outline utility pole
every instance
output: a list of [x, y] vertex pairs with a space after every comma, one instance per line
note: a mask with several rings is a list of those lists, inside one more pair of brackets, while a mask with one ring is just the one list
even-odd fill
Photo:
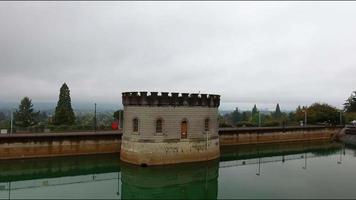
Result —
[[13, 110], [11, 109], [10, 113], [11, 111], [11, 116], [10, 114], [11, 118], [10, 116], [11, 120], [10, 131], [11, 135], [13, 132]]
[[120, 131], [121, 129], [121, 110], [119, 110], [119, 120], [118, 118], [119, 122], [119, 127], [118, 127]]
[[342, 125], [342, 111], [341, 110], [339, 111], [340, 115], [340, 125]]
[[305, 110], [301, 111], [304, 112], [304, 119], [305, 117], [304, 122], [304, 126], [307, 126], [307, 111]]
[[96, 103], [94, 103], [94, 132], [96, 132], [97, 128], [97, 124], [96, 111]]
[[259, 112], [259, 127], [261, 127], [261, 114], [259, 110], [258, 114]]

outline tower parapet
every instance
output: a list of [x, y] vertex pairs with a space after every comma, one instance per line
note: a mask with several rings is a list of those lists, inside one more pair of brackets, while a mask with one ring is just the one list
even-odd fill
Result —
[[212, 94], [185, 93], [167, 92], [161, 92], [159, 95], [158, 92], [150, 92], [150, 94], [147, 92], [122, 92], [122, 101], [124, 106], [192, 106], [215, 107], [219, 107], [220, 103], [220, 95]]

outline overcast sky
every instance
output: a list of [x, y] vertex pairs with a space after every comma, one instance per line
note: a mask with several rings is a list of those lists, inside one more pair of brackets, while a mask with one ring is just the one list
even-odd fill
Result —
[[34, 102], [57, 102], [59, 89], [63, 82], [67, 82], [71, 92], [72, 101], [93, 102], [121, 102], [121, 91], [165, 91], [213, 93], [221, 95], [222, 109], [238, 107], [247, 108], [255, 103], [262, 108], [273, 108], [278, 101], [283, 109], [291, 109], [298, 105], [308, 105], [314, 102], [326, 102], [340, 108], [345, 100], [356, 88], [356, 2], [0, 2], [0, 101], [18, 101], [24, 96], [29, 96]]

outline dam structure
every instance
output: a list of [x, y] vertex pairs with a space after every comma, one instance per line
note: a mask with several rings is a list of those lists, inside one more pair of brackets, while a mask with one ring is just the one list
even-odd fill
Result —
[[123, 133], [120, 154], [120, 159], [125, 162], [142, 166], [170, 164], [179, 163], [212, 160], [219, 158], [220, 152], [218, 129], [218, 108], [220, 104], [220, 96], [213, 94], [182, 93], [154, 92], [123, 92], [122, 98], [124, 113]]

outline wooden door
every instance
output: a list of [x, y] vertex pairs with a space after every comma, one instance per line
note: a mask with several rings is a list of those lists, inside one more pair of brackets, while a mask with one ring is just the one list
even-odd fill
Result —
[[181, 139], [183, 139], [187, 138], [187, 130], [188, 132], [187, 127], [187, 121], [182, 121], [181, 126]]

